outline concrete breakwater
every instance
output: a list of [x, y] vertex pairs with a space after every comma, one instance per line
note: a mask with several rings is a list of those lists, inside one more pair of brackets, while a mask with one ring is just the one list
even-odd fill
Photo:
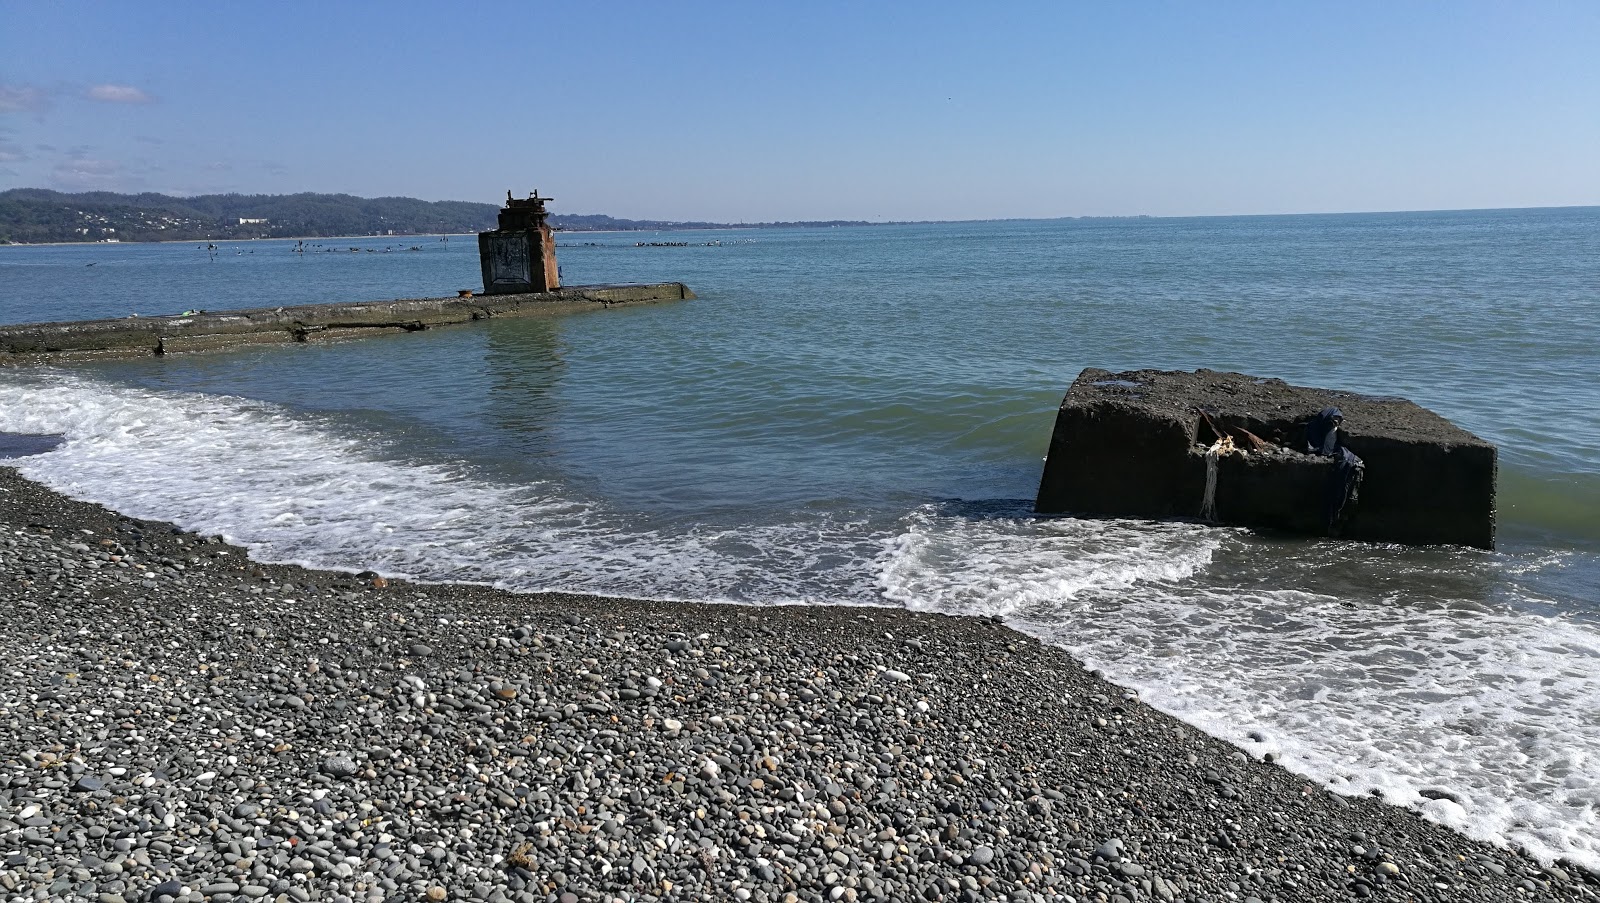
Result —
[[693, 299], [697, 296], [682, 282], [647, 284], [614, 284], [566, 287], [549, 292], [470, 297], [403, 299], [193, 313], [184, 315], [27, 324], [0, 327], [0, 362], [77, 353], [162, 354], [209, 350], [240, 345], [319, 341], [413, 331], [492, 318], [538, 316], [645, 303]]
[[[1289, 385], [1285, 381], [1202, 369], [1193, 373], [1146, 370], [1116, 373], [1089, 367], [1074, 381], [1060, 408], [1036, 504], [1037, 512], [1122, 517], [1187, 518], [1316, 535], [1333, 532], [1350, 539], [1417, 544], [1452, 544], [1494, 548], [1497, 448], [1408, 400]], [[1359, 492], [1349, 492], [1335, 524], [1329, 521], [1327, 498], [1340, 458], [1303, 452], [1308, 425], [1320, 409], [1341, 410], [1351, 428], [1339, 428], [1339, 441], [1365, 462]]]

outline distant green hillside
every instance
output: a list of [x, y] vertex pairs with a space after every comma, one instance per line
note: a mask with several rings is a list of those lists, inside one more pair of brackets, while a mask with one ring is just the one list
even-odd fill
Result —
[[291, 195], [207, 195], [183, 198], [157, 194], [126, 195], [107, 192], [68, 194], [40, 189], [15, 189], [0, 193], [0, 241], [33, 243], [101, 240], [140, 241], [426, 233], [479, 231], [494, 226], [497, 205], [449, 201], [431, 202], [399, 197], [368, 199], [351, 196], [304, 193]]
[[[226, 194], [179, 197], [151, 193], [132, 195], [103, 192], [71, 194], [42, 189], [21, 188], [0, 192], [0, 243], [46, 243], [80, 241], [150, 241], [470, 233], [494, 229], [499, 205], [453, 201], [428, 202], [401, 196], [371, 199], [342, 194], [245, 195]], [[602, 215], [552, 214], [552, 228], [571, 231], [727, 228], [731, 224], [625, 220]], [[858, 221], [735, 224], [748, 227], [866, 225]]]

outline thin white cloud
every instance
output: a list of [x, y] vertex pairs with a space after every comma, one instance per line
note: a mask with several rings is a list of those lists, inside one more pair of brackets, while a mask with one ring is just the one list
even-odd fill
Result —
[[26, 162], [30, 157], [23, 147], [10, 139], [8, 130], [0, 129], [0, 163]]
[[142, 89], [133, 86], [110, 84], [93, 85], [87, 90], [86, 95], [89, 99], [108, 103], [141, 104], [152, 103], [155, 99]]
[[16, 85], [0, 84], [0, 113], [38, 112], [49, 106], [49, 91], [32, 85]]
[[120, 190], [139, 183], [141, 179], [125, 175], [119, 162], [111, 160], [79, 158], [62, 162], [54, 167], [50, 178], [56, 187], [72, 190]]

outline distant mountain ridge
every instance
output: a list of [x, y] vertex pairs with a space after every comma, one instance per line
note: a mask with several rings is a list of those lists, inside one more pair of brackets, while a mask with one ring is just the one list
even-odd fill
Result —
[[[221, 194], [180, 197], [152, 193], [124, 194], [109, 192], [64, 193], [46, 189], [20, 188], [0, 192], [0, 243], [126, 242], [380, 235], [402, 235], [479, 232], [495, 228], [499, 205], [454, 201], [429, 202], [405, 197], [363, 198], [345, 194], [304, 193], [284, 195]], [[865, 221], [820, 221], [735, 224], [617, 219], [603, 214], [554, 214], [549, 218], [553, 228], [565, 231], [589, 231], [873, 225]]]

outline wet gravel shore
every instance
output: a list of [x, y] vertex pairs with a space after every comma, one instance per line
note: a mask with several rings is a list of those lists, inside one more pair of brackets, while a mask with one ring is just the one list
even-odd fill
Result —
[[1039, 900], [1105, 901], [1486, 900], [1596, 899], [1600, 878], [1475, 842], [1373, 798], [1344, 799], [1157, 713], [1055, 650], [990, 621], [876, 609], [671, 604], [416, 584], [251, 562], [237, 547], [67, 499], [0, 469], [0, 900], [181, 901]]

